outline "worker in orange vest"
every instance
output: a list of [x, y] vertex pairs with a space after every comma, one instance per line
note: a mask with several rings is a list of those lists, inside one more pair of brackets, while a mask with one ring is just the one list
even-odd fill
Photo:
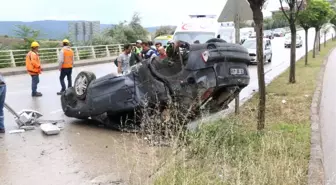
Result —
[[74, 53], [70, 47], [70, 43], [69, 40], [65, 39], [63, 41], [63, 47], [59, 55], [59, 65], [60, 75], [59, 80], [60, 78], [61, 87], [62, 87], [60, 92], [57, 92], [58, 95], [61, 95], [66, 89], [65, 83], [64, 81], [65, 75], [67, 78], [68, 84], [68, 88], [71, 87], [72, 87], [72, 71], [74, 60]]
[[31, 75], [32, 79], [32, 94], [30, 94], [34, 97], [38, 97], [42, 96], [42, 93], [38, 92], [37, 91], [37, 86], [39, 82], [39, 73], [40, 75], [42, 71], [40, 59], [38, 52], [39, 48], [39, 43], [34, 41], [34, 42], [31, 43], [31, 50], [26, 56], [26, 66], [27, 72]]

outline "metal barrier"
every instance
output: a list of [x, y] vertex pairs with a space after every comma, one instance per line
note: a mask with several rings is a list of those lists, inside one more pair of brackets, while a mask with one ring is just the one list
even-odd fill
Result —
[[[117, 56], [122, 52], [123, 44], [115, 44], [113, 45], [102, 45], [88, 46], [72, 47], [75, 55], [75, 60], [93, 59], [98, 58]], [[25, 66], [25, 59], [27, 54], [30, 50], [0, 50], [0, 68], [10, 67]], [[62, 48], [39, 48], [39, 52], [41, 63], [54, 63], [58, 61], [58, 55]]]

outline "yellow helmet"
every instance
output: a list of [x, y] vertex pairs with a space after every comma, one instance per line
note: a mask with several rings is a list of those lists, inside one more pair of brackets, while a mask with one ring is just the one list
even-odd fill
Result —
[[38, 42], [35, 41], [31, 43], [31, 47], [33, 48], [34, 47], [39, 47], [40, 46]]
[[70, 43], [69, 40], [65, 39], [61, 42], [66, 43], [70, 44], [68, 43]]

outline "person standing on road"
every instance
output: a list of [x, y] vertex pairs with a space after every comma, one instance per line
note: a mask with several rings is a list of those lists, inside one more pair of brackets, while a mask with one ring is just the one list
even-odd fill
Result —
[[65, 39], [63, 41], [63, 47], [59, 55], [59, 62], [60, 78], [59, 76], [61, 87], [61, 91], [56, 93], [58, 94], [56, 95], [61, 95], [66, 90], [66, 86], [64, 80], [65, 77], [67, 77], [68, 84], [68, 88], [72, 87], [72, 71], [74, 60], [74, 53], [72, 49], [70, 48], [70, 44], [69, 40]]
[[130, 68], [130, 62], [132, 47], [130, 44], [126, 44], [125, 43], [124, 48], [123, 54], [122, 52], [117, 59], [118, 65], [118, 73], [121, 74], [125, 74], [129, 72]]
[[152, 50], [153, 49], [155, 51], [157, 51], [156, 45], [155, 47], [152, 41], [148, 41], [148, 43]]
[[156, 49], [159, 53], [159, 49], [162, 45], [162, 43], [161, 42], [158, 42], [156, 43], [155, 44]]
[[4, 110], [3, 112], [4, 106], [6, 95], [6, 84], [4, 79], [2, 75], [0, 73], [0, 133], [5, 133], [4, 116]]
[[25, 61], [27, 71], [32, 78], [32, 94], [30, 94], [34, 97], [38, 97], [42, 96], [42, 93], [38, 92], [37, 91], [37, 86], [39, 82], [39, 75], [40, 75], [42, 71], [40, 59], [38, 52], [39, 46], [38, 42], [34, 41], [31, 45], [31, 50], [26, 56], [26, 63]]
[[159, 55], [157, 53], [154, 49], [152, 49], [149, 43], [147, 42], [143, 42], [142, 45], [143, 50], [142, 53], [142, 58], [144, 59], [148, 59]]
[[162, 46], [158, 48], [158, 51], [160, 59], [164, 59], [167, 58], [167, 55], [164, 47]]

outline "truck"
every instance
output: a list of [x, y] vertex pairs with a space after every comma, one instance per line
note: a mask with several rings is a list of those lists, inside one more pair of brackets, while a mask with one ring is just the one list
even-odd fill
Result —
[[223, 22], [221, 23], [217, 22], [217, 15], [189, 15], [189, 19], [181, 23], [183, 24], [178, 25], [174, 33], [173, 38], [174, 41], [181, 40], [190, 43], [190, 44], [197, 43], [201, 44], [204, 43], [210, 39], [216, 38], [220, 38], [224, 40], [229, 43], [235, 43], [235, 30], [233, 22]]

